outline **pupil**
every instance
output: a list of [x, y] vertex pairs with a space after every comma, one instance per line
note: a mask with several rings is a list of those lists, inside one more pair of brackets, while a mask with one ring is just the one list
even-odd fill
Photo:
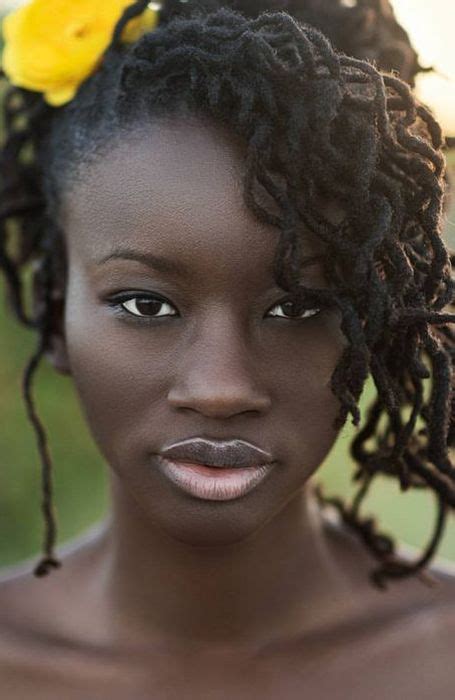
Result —
[[141, 314], [148, 315], [146, 314], [152, 315], [158, 313], [163, 302], [156, 300], [136, 300], [136, 307]]
[[294, 305], [294, 301], [288, 300], [282, 304], [283, 309], [286, 315], [293, 316], [297, 316], [302, 312]]

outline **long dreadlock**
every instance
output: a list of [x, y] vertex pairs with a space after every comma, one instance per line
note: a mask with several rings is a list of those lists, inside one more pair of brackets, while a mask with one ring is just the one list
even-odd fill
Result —
[[[454, 290], [449, 253], [441, 237], [441, 210], [444, 193], [444, 163], [441, 130], [429, 111], [417, 103], [408, 86], [393, 75], [382, 75], [369, 63], [336, 53], [325, 36], [309, 25], [301, 25], [285, 12], [264, 13], [252, 19], [226, 8], [164, 19], [163, 24], [127, 48], [118, 40], [128, 19], [144, 10], [148, 0], [138, 0], [124, 13], [98, 71], [83, 84], [74, 100], [58, 110], [46, 105], [40, 95], [10, 87], [3, 102], [7, 135], [0, 154], [0, 266], [6, 277], [9, 302], [18, 319], [38, 332], [39, 344], [24, 373], [24, 393], [37, 437], [43, 468], [43, 509], [46, 520], [45, 554], [34, 573], [42, 576], [59, 563], [54, 554], [56, 532], [52, 506], [51, 467], [44, 432], [34, 409], [30, 389], [33, 375], [50, 342], [53, 295], [66, 276], [62, 234], [57, 224], [59, 203], [71, 178], [79, 178], [88, 159], [99, 155], [112, 138], [160, 114], [199, 113], [225, 125], [245, 140], [244, 200], [258, 219], [279, 228], [280, 238], [274, 261], [274, 278], [282, 288], [315, 304], [339, 309], [342, 330], [348, 342], [331, 377], [331, 388], [341, 406], [334, 427], [339, 430], [351, 414], [353, 425], [360, 426], [361, 415], [358, 402], [368, 375], [372, 376], [378, 394], [350, 449], [358, 467], [353, 479], [360, 485], [350, 507], [335, 499], [346, 523], [357, 533], [380, 564], [371, 574], [374, 585], [384, 587], [386, 580], [421, 573], [434, 554], [444, 528], [447, 510], [455, 505], [455, 471], [447, 453], [454, 440], [453, 400], [454, 316], [444, 309], [453, 303]], [[402, 490], [427, 487], [437, 497], [439, 509], [434, 532], [422, 556], [413, 564], [398, 558], [392, 538], [378, 532], [373, 519], [363, 520], [358, 509], [378, 473], [398, 479]], [[307, 227], [325, 244], [324, 269], [330, 288], [315, 290], [300, 284], [302, 227]], [[31, 263], [38, 267], [35, 274], [42, 292], [37, 312], [28, 316], [24, 305], [23, 274]], [[342, 222], [334, 223], [321, 212], [320, 198], [337, 202], [344, 212]], [[272, 198], [273, 212], [262, 203], [263, 190]], [[424, 380], [431, 382], [430, 399], [424, 400]], [[409, 419], [402, 418], [405, 408], [411, 408]]]

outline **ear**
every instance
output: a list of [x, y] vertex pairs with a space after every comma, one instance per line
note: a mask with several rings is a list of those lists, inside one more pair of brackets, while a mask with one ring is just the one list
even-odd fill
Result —
[[[67, 347], [65, 329], [65, 295], [64, 284], [54, 288], [51, 293], [50, 308], [48, 308], [50, 327], [47, 346], [43, 354], [56, 371], [65, 375], [71, 375], [71, 370]], [[38, 318], [43, 313], [44, 307], [44, 287], [42, 273], [40, 267], [34, 271], [32, 284], [33, 288], [33, 308], [34, 318]]]
[[65, 375], [71, 375], [71, 370], [67, 347], [64, 323], [65, 311], [65, 297], [63, 293], [61, 297], [53, 296], [51, 310], [51, 331], [47, 348], [44, 355], [56, 371]]

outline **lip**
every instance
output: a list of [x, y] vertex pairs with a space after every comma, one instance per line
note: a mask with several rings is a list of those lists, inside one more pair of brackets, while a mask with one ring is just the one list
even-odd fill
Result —
[[237, 439], [217, 441], [200, 438], [191, 438], [171, 445], [161, 450], [158, 460], [160, 471], [172, 482], [182, 490], [197, 498], [208, 500], [231, 500], [244, 495], [258, 486], [274, 468], [274, 460], [270, 453], [246, 441]]
[[268, 475], [274, 467], [273, 463], [244, 468], [227, 468], [209, 467], [193, 463], [174, 462], [160, 457], [158, 463], [160, 471], [172, 482], [183, 491], [195, 497], [206, 500], [225, 501], [241, 497], [258, 486]]
[[163, 458], [174, 461], [186, 462], [220, 468], [247, 468], [272, 463], [274, 459], [271, 453], [243, 439], [214, 440], [199, 437], [185, 439], [174, 443], [162, 449], [159, 453]]

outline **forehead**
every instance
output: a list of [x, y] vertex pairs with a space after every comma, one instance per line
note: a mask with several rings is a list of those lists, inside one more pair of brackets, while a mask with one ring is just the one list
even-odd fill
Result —
[[[189, 263], [196, 262], [228, 260], [239, 265], [271, 264], [279, 234], [278, 230], [259, 221], [243, 202], [243, 180], [245, 147], [241, 140], [220, 127], [195, 119], [182, 121], [158, 121], [127, 134], [82, 172], [64, 198], [62, 213], [63, 224], [70, 256], [98, 259], [125, 245], [146, 252], [158, 249], [161, 255], [186, 257]], [[318, 252], [318, 243], [306, 233], [308, 255]]]

